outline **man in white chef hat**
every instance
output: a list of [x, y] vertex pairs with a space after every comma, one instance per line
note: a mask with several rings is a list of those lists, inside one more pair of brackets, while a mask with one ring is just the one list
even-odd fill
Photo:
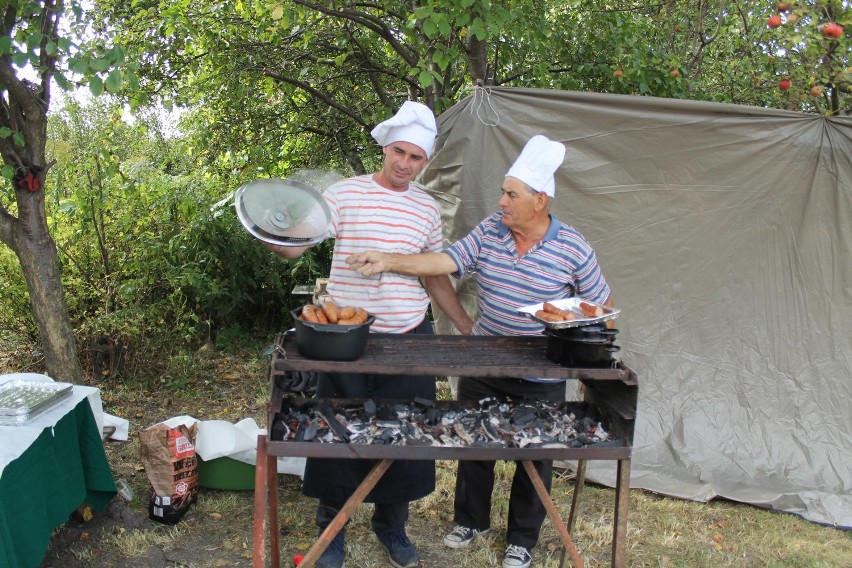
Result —
[[[383, 149], [383, 164], [379, 172], [351, 177], [332, 184], [323, 194], [331, 214], [329, 237], [336, 237], [327, 289], [330, 299], [339, 307], [361, 307], [376, 317], [370, 332], [418, 334], [433, 334], [431, 321], [426, 317], [432, 299], [464, 335], [469, 333], [474, 323], [462, 308], [447, 274], [422, 278], [392, 273], [378, 277], [361, 275], [346, 263], [345, 258], [354, 252], [376, 249], [391, 253], [440, 252], [444, 241], [440, 207], [427, 192], [412, 182], [427, 164], [435, 143], [437, 128], [433, 112], [423, 104], [407, 100], [393, 116], [376, 126], [370, 133]], [[399, 568], [419, 566], [419, 554], [405, 532], [410, 502], [430, 494], [435, 489], [435, 466], [431, 461], [395, 460], [364, 501], [375, 505], [370, 524], [378, 540], [387, 550], [391, 564]], [[321, 532], [325, 530], [376, 463], [372, 460], [307, 458], [302, 490], [304, 495], [318, 499], [316, 522]], [[322, 398], [392, 400], [436, 399], [435, 376], [413, 376], [317, 373], [317, 397]], [[319, 568], [341, 568], [345, 561], [345, 529], [341, 529], [314, 564]], [[284, 259], [297, 259], [308, 247], [267, 246]]]
[[[613, 306], [612, 295], [591, 245], [576, 229], [550, 214], [550, 207], [556, 193], [555, 175], [565, 158], [566, 146], [541, 134], [530, 138], [504, 178], [498, 211], [482, 221], [466, 236], [441, 252], [410, 255], [369, 252], [350, 256], [346, 261], [364, 275], [388, 272], [416, 275], [452, 274], [457, 279], [474, 270], [478, 291], [479, 316], [472, 329], [472, 335], [542, 335], [543, 324], [518, 312], [518, 307], [574, 297], [608, 306]], [[450, 548], [464, 548], [490, 529], [491, 495], [495, 479], [493, 461], [459, 461], [454, 504], [454, 527], [442, 540]], [[524, 468], [517, 465], [511, 487], [503, 568], [528, 568], [546, 511]], [[488, 397], [516, 401], [530, 399], [560, 402], [565, 399], [565, 380], [530, 377], [517, 378], [461, 377], [458, 387], [458, 400], [478, 401]], [[535, 461], [534, 466], [549, 492], [551, 483], [552, 461]]]

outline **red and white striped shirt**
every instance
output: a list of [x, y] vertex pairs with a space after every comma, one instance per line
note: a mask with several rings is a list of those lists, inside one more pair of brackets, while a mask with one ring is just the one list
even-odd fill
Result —
[[404, 333], [416, 327], [423, 319], [429, 306], [429, 297], [418, 277], [389, 273], [372, 276], [361, 276], [346, 264], [346, 258], [352, 254], [373, 250], [390, 253], [413, 254], [423, 252], [440, 252], [442, 248], [442, 226], [439, 208], [433, 197], [412, 183], [406, 191], [396, 191], [382, 187], [373, 181], [372, 174], [342, 180], [330, 186], [323, 194], [330, 208], [332, 216], [331, 235], [336, 238], [327, 292], [339, 306], [360, 306], [377, 317], [370, 331], [389, 333]]

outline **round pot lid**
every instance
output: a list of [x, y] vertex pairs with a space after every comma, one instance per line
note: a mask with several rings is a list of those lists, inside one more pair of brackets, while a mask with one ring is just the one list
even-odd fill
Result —
[[294, 180], [271, 178], [252, 181], [240, 187], [236, 192], [234, 204], [238, 218], [249, 233], [260, 240], [271, 244], [283, 246], [309, 246], [326, 240], [331, 219], [331, 214], [327, 204], [319, 192], [307, 184]]

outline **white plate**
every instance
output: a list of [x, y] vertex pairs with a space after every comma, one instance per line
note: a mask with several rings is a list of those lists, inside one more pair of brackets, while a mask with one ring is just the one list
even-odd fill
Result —
[[[619, 309], [612, 308], [581, 298], [573, 297], [548, 302], [560, 309], [565, 309], [578, 315], [576, 319], [559, 322], [553, 322], [547, 321], [535, 316], [536, 312], [543, 309], [544, 302], [525, 306], [518, 308], [518, 313], [526, 314], [530, 318], [543, 324], [548, 328], [553, 329], [557, 329], [584, 326], [603, 322], [614, 319], [620, 313]], [[583, 311], [579, 307], [580, 302], [585, 302], [594, 306], [600, 306], [603, 310], [603, 315], [598, 317], [591, 318], [584, 315]]]

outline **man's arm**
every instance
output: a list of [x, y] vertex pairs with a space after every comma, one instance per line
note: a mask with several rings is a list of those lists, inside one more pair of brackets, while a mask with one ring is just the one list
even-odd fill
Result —
[[456, 272], [458, 268], [450, 256], [445, 253], [422, 253], [409, 255], [396, 253], [382, 253], [374, 251], [351, 255], [345, 261], [362, 276], [369, 276], [385, 272], [394, 272], [402, 274], [424, 277], [448, 275]]
[[452, 285], [448, 276], [443, 275], [441, 276], [432, 276], [423, 278], [423, 284], [430, 296], [432, 300], [450, 319], [459, 332], [464, 335], [470, 335], [473, 325], [473, 321], [464, 310]]
[[293, 260], [297, 259], [307, 250], [312, 247], [307, 246], [297, 247], [293, 247], [276, 245], [262, 241], [260, 242], [268, 249], [280, 257], [289, 260]]

